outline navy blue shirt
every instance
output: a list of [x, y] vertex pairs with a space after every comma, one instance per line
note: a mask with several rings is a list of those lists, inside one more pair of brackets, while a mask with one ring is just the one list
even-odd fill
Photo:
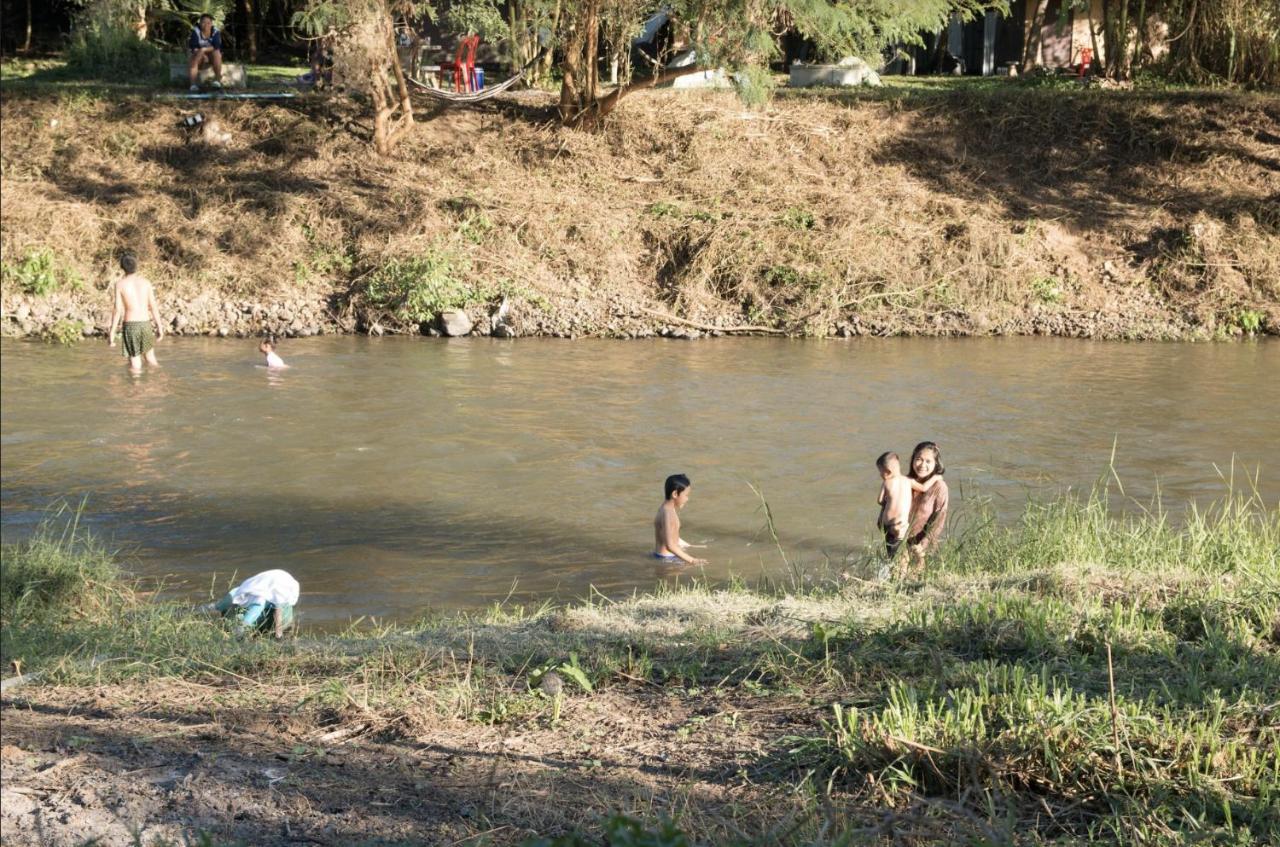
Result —
[[217, 29], [212, 27], [209, 37], [205, 38], [202, 34], [200, 28], [196, 26], [192, 32], [188, 44], [190, 50], [195, 50], [207, 47], [211, 47], [215, 50], [220, 52], [222, 48], [221, 32]]

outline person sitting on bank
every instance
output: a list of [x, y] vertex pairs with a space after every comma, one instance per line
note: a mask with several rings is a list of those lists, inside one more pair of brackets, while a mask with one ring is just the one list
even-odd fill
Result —
[[673, 474], [666, 479], [664, 485], [664, 501], [657, 513], [654, 521], [655, 537], [655, 546], [651, 556], [663, 562], [693, 564], [706, 564], [706, 560], [691, 557], [685, 550], [689, 545], [680, 538], [680, 519], [677, 512], [687, 504], [691, 491], [691, 482], [685, 474]]
[[298, 582], [284, 570], [277, 569], [263, 572], [251, 577], [232, 589], [216, 603], [204, 608], [219, 612], [224, 617], [238, 615], [237, 630], [241, 635], [250, 632], [272, 633], [276, 639], [282, 638], [284, 631], [294, 624], [293, 608], [300, 598], [300, 587]]
[[211, 84], [215, 88], [221, 88], [222, 58], [222, 39], [220, 31], [214, 27], [214, 21], [210, 14], [206, 13], [201, 15], [198, 26], [193, 29], [188, 41], [189, 55], [189, 75], [190, 91], [195, 92], [199, 91], [198, 78], [200, 69], [205, 63], [212, 67], [214, 78]]

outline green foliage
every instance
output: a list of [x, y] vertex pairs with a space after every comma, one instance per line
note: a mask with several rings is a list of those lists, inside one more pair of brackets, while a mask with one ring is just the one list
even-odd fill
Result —
[[63, 318], [57, 321], [43, 329], [40, 333], [40, 338], [46, 342], [63, 346], [71, 346], [79, 342], [84, 336], [85, 325], [81, 320]]
[[814, 213], [806, 209], [798, 207], [790, 207], [784, 213], [782, 219], [783, 224], [789, 228], [797, 230], [810, 230], [815, 228], [816, 224], [816, 219]]
[[321, 238], [309, 224], [302, 223], [301, 230], [311, 248], [310, 254], [304, 259], [296, 259], [293, 264], [295, 283], [302, 285], [317, 277], [328, 280], [345, 276], [350, 273], [355, 263], [349, 250], [335, 245], [327, 239]]
[[18, 286], [23, 292], [39, 297], [44, 297], [62, 288], [79, 289], [84, 286], [84, 281], [76, 270], [59, 261], [53, 251], [46, 248], [41, 248], [27, 253], [20, 261], [12, 263], [6, 262], [0, 265], [0, 271], [6, 283]]
[[370, 275], [365, 290], [365, 298], [370, 305], [388, 312], [405, 324], [419, 324], [433, 319], [443, 311], [478, 303], [487, 303], [518, 292], [505, 281], [494, 284], [477, 283], [468, 279], [472, 268], [467, 258], [451, 248], [435, 244], [421, 255], [404, 259], [394, 259], [381, 266]]
[[592, 693], [594, 688], [589, 678], [580, 665], [577, 653], [570, 653], [569, 662], [557, 664], [548, 664], [529, 672], [529, 686], [534, 689], [538, 688], [547, 674], [553, 671], [570, 680], [586, 693]]
[[1058, 278], [1045, 276], [1033, 279], [1031, 283], [1031, 290], [1034, 297], [1042, 303], [1051, 304], [1057, 304], [1062, 302], [1064, 297], [1063, 288]]
[[1263, 322], [1265, 316], [1261, 311], [1245, 308], [1236, 313], [1235, 320], [1235, 324], [1247, 334], [1257, 334], [1261, 330]]
[[303, 9], [294, 13], [290, 22], [291, 26], [306, 38], [319, 38], [332, 29], [340, 31], [352, 24], [352, 5], [344, 0], [311, 0]]
[[120, 80], [152, 80], [167, 72], [164, 56], [160, 48], [150, 42], [140, 39], [130, 27], [132, 20], [122, 20], [117, 10], [108, 7], [110, 3], [98, 3], [88, 7], [81, 17], [81, 24], [66, 51], [67, 69], [84, 76]]
[[797, 269], [789, 265], [773, 265], [764, 270], [764, 282], [770, 286], [792, 286], [801, 282], [803, 276]]
[[734, 73], [734, 80], [739, 96], [745, 104], [751, 107], [759, 107], [768, 103], [772, 96], [776, 83], [774, 76], [767, 66], [751, 64], [743, 67]]
[[111, 590], [119, 574], [113, 555], [80, 525], [82, 511], [63, 504], [42, 521], [29, 539], [6, 547], [3, 552], [3, 577], [0, 581], [0, 604], [5, 624], [27, 621], [43, 622], [49, 619], [64, 619], [91, 606], [101, 605], [104, 592]]
[[487, 41], [502, 41], [508, 36], [509, 27], [496, 0], [451, 0], [445, 13], [444, 20], [446, 29], [457, 35], [477, 34]]
[[657, 201], [647, 206], [645, 210], [646, 214], [659, 219], [666, 217], [679, 217], [681, 213], [680, 207], [673, 203], [665, 201]]

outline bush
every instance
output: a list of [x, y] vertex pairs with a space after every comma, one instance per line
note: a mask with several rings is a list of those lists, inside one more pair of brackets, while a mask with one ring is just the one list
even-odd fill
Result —
[[2, 270], [4, 281], [16, 284], [25, 293], [37, 296], [46, 296], [64, 285], [73, 288], [80, 288], [83, 282], [78, 273], [60, 263], [52, 251], [43, 248], [26, 254], [22, 260], [16, 263], [3, 263]]
[[504, 293], [501, 286], [480, 285], [466, 281], [464, 277], [471, 269], [466, 258], [449, 249], [433, 247], [421, 255], [402, 260], [395, 259], [378, 268], [370, 277], [365, 293], [369, 305], [388, 311], [397, 319], [407, 324], [419, 324], [433, 319], [443, 311], [495, 299]]
[[66, 56], [68, 68], [84, 76], [99, 78], [154, 80], [166, 71], [163, 53], [157, 46], [139, 38], [131, 31], [110, 26], [101, 26], [90, 24], [76, 34], [67, 50]]
[[71, 346], [79, 342], [84, 337], [85, 325], [81, 320], [63, 318], [41, 330], [39, 336], [44, 342], [64, 346]]

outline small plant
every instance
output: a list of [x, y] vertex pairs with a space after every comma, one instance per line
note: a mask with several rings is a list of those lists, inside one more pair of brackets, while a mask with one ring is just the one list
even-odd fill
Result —
[[772, 74], [768, 68], [754, 65], [750, 65], [735, 72], [734, 79], [739, 96], [748, 107], [760, 107], [768, 103], [772, 97], [776, 83]]
[[1063, 287], [1060, 281], [1054, 277], [1045, 276], [1033, 279], [1031, 283], [1031, 290], [1036, 299], [1043, 303], [1050, 304], [1057, 304], [1062, 302], [1064, 296]]
[[75, 271], [60, 264], [51, 250], [42, 248], [29, 253], [20, 261], [14, 264], [6, 263], [2, 266], [3, 280], [17, 285], [24, 293], [41, 297], [46, 296], [64, 285], [77, 289], [83, 285], [83, 281]]
[[48, 343], [64, 346], [71, 346], [79, 342], [84, 336], [85, 324], [79, 320], [73, 319], [60, 319], [40, 332], [40, 338]]
[[816, 219], [813, 213], [809, 210], [797, 207], [792, 207], [787, 209], [782, 218], [782, 223], [789, 228], [797, 230], [810, 230], [815, 228], [816, 224]]
[[764, 270], [764, 279], [765, 283], [772, 286], [792, 286], [798, 284], [801, 280], [801, 275], [799, 271], [790, 265], [773, 265]]
[[473, 244], [480, 244], [488, 233], [494, 228], [493, 222], [483, 210], [475, 210], [465, 214], [459, 226], [458, 231], [462, 238]]
[[132, 132], [125, 129], [119, 129], [109, 134], [105, 140], [105, 149], [115, 157], [134, 157], [139, 149], [138, 137]]
[[676, 204], [664, 201], [656, 201], [645, 208], [645, 213], [655, 218], [672, 217], [676, 217], [680, 216], [681, 212], [680, 208]]
[[1246, 308], [1239, 311], [1235, 317], [1235, 324], [1244, 332], [1251, 335], [1259, 333], [1262, 327], [1264, 315], [1261, 311]]

